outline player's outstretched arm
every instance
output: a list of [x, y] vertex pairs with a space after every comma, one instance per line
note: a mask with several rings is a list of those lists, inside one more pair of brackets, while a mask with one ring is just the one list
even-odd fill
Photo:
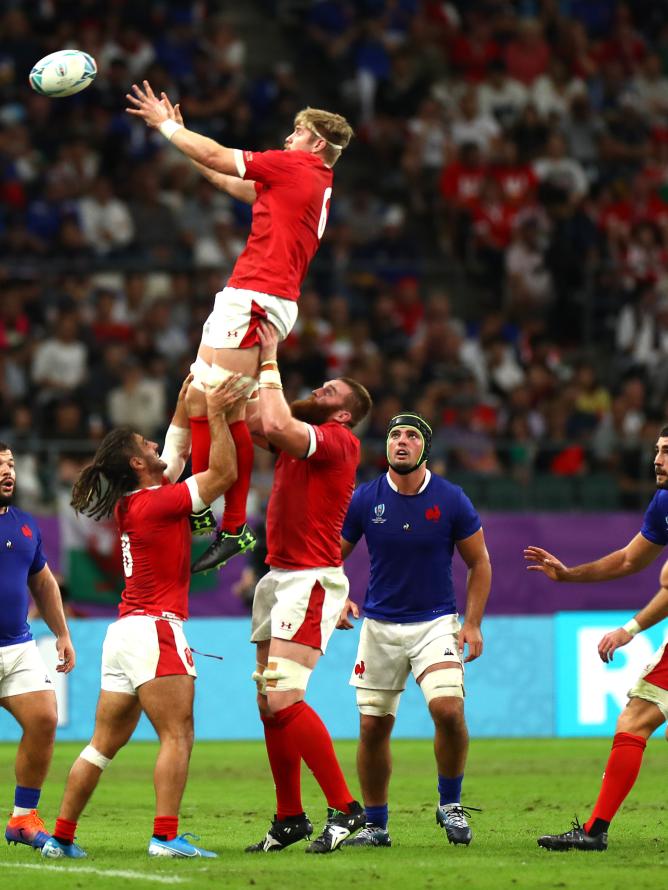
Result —
[[132, 107], [125, 109], [128, 113], [143, 120], [149, 126], [157, 129], [181, 151], [190, 158], [217, 172], [236, 176], [240, 175], [237, 168], [234, 150], [223, 146], [211, 139], [189, 130], [169, 117], [167, 109], [155, 95], [148, 81], [143, 80], [143, 89], [133, 83], [132, 92], [125, 95]]
[[[278, 343], [278, 333], [271, 323], [262, 323], [257, 330], [261, 345], [259, 389], [260, 413], [264, 434], [269, 443], [295, 457], [306, 458], [310, 444], [310, 429], [309, 425], [294, 418], [284, 397], [276, 358]], [[276, 379], [266, 379], [267, 374], [271, 377]]]
[[68, 628], [59, 587], [49, 567], [45, 565], [42, 569], [28, 578], [28, 586], [44, 620], [56, 638], [56, 647], [59, 661], [56, 671], [68, 674], [74, 667], [76, 662], [76, 656]]
[[610, 580], [636, 573], [650, 564], [664, 547], [652, 543], [639, 533], [623, 548], [592, 562], [568, 568], [553, 555], [544, 549], [534, 546], [527, 547], [524, 552], [524, 558], [530, 564], [526, 567], [530, 571], [539, 571], [552, 580], [561, 582], [582, 583]]
[[[205, 166], [199, 162], [190, 158], [192, 164], [202, 175], [218, 189], [225, 192], [235, 199], [251, 205], [255, 202], [257, 194], [253, 180], [244, 180], [237, 177], [218, 172]], [[179, 103], [173, 106], [164, 92], [161, 92], [161, 102], [167, 110], [170, 119], [183, 126], [185, 125]]]
[[604, 635], [598, 645], [598, 652], [601, 659], [605, 662], [612, 661], [614, 653], [617, 649], [629, 643], [636, 634], [657, 624], [668, 616], [668, 563], [664, 563], [660, 576], [660, 589], [645, 607], [638, 612], [626, 625]]
[[193, 374], [188, 374], [181, 387], [177, 400], [175, 411], [165, 437], [165, 443], [160, 457], [167, 464], [164, 475], [172, 482], [176, 482], [183, 472], [186, 462], [191, 451], [191, 434], [186, 405], [186, 396], [190, 384], [193, 378]]
[[468, 654], [464, 659], [464, 663], [469, 662], [479, 657], [483, 650], [483, 641], [481, 626], [487, 600], [490, 592], [492, 575], [491, 564], [482, 529], [465, 539], [456, 542], [457, 550], [467, 566], [467, 595], [464, 619], [458, 641], [460, 653], [464, 654], [465, 646], [468, 646]]

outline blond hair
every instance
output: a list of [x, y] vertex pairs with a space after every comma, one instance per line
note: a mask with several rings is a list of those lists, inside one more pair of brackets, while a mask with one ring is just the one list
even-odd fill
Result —
[[319, 138], [323, 139], [328, 143], [322, 154], [328, 164], [334, 164], [348, 144], [353, 135], [352, 128], [345, 118], [338, 114], [319, 109], [308, 107], [299, 112], [295, 117], [294, 123], [295, 127], [302, 126], [309, 130]]

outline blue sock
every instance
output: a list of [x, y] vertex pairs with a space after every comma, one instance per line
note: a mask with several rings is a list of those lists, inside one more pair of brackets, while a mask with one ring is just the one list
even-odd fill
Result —
[[449, 778], [439, 775], [438, 778], [438, 789], [440, 797], [440, 805], [455, 803], [459, 803], [461, 798], [461, 791], [464, 774], [454, 778]]
[[386, 829], [388, 822], [388, 804], [376, 806], [369, 806], [365, 807], [366, 817], [366, 823]]
[[33, 809], [37, 809], [41, 793], [41, 789], [35, 789], [17, 785], [15, 789], [14, 804], [15, 806], [31, 810]]

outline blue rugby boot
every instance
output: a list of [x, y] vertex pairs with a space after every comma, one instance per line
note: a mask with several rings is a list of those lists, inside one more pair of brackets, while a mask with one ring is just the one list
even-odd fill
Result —
[[160, 840], [155, 837], [151, 837], [148, 847], [148, 855], [155, 857], [188, 858], [217, 858], [218, 854], [196, 846], [186, 839], [200, 840], [198, 836], [189, 833], [185, 833], [170, 840]]
[[44, 844], [41, 850], [42, 857], [51, 859], [60, 858], [70, 858], [75, 859], [86, 858], [87, 854], [83, 849], [73, 842], [69, 844], [62, 843], [51, 836]]

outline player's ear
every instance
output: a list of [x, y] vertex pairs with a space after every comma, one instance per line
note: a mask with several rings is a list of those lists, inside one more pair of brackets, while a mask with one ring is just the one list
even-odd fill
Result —
[[345, 424], [350, 424], [352, 417], [351, 413], [348, 409], [340, 408], [335, 414], [333, 419], [340, 423]]
[[145, 465], [143, 456], [134, 455], [130, 458], [129, 463], [130, 467], [136, 472], [144, 468]]

